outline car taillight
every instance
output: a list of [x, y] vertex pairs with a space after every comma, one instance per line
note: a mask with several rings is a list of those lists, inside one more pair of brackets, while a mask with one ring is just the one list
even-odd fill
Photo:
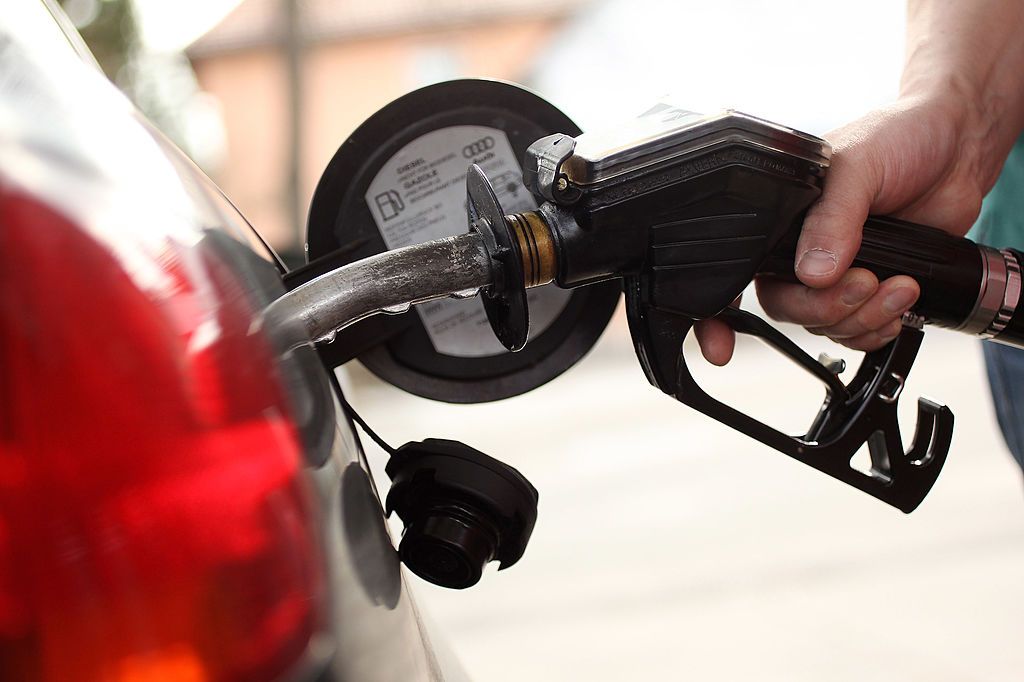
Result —
[[323, 579], [311, 493], [303, 482], [300, 446], [265, 338], [251, 333], [252, 310], [244, 292], [202, 244], [168, 244], [150, 258], [132, 262], [37, 200], [0, 188], [0, 677], [7, 679], [76, 680], [160, 680], [267, 679], [289, 670], [303, 657], [320, 623]]

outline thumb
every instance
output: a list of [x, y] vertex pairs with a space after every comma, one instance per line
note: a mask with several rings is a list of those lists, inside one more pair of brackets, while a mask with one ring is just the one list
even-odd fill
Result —
[[837, 153], [834, 157], [823, 194], [807, 213], [797, 245], [795, 260], [795, 272], [801, 282], [812, 288], [824, 288], [836, 284], [850, 266], [860, 246], [862, 230], [877, 191], [872, 166], [851, 149], [847, 154]]

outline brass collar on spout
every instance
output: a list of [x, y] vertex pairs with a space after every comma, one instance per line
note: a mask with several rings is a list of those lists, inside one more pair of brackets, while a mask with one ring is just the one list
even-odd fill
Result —
[[554, 280], [557, 270], [557, 259], [553, 237], [546, 223], [536, 211], [530, 211], [505, 216], [505, 219], [516, 239], [516, 243], [522, 261], [525, 287], [530, 288], [546, 284]]

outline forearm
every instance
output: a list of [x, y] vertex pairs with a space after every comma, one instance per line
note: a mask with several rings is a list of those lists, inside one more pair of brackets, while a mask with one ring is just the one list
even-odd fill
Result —
[[980, 184], [986, 192], [994, 183], [1007, 154], [1024, 127], [1024, 2], [1020, 0], [907, 0], [906, 60], [900, 88], [902, 97], [940, 98], [947, 101], [952, 115], [958, 118], [965, 137], [961, 144], [971, 147]]

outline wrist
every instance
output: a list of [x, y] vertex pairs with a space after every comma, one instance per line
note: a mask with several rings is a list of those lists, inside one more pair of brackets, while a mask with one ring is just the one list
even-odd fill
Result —
[[995, 180], [1010, 149], [1024, 128], [1024, 90], [1020, 75], [1024, 69], [1024, 42], [1019, 39], [1019, 28], [1024, 20], [1024, 4], [1017, 0], [976, 0], [960, 3], [943, 0], [908, 0], [906, 60], [900, 84], [900, 98], [931, 103], [929, 108], [946, 117], [956, 132], [955, 143], [966, 152], [977, 171], [977, 181], [987, 190]]
[[935, 68], [919, 75], [908, 68], [901, 82], [899, 99], [912, 107], [920, 116], [921, 124], [927, 126], [933, 133], [953, 142], [961, 161], [974, 170], [974, 180], [984, 196], [995, 182], [1007, 155], [1021, 132], [1022, 121], [1020, 92], [1009, 93], [986, 79], [966, 78], [963, 73]]

